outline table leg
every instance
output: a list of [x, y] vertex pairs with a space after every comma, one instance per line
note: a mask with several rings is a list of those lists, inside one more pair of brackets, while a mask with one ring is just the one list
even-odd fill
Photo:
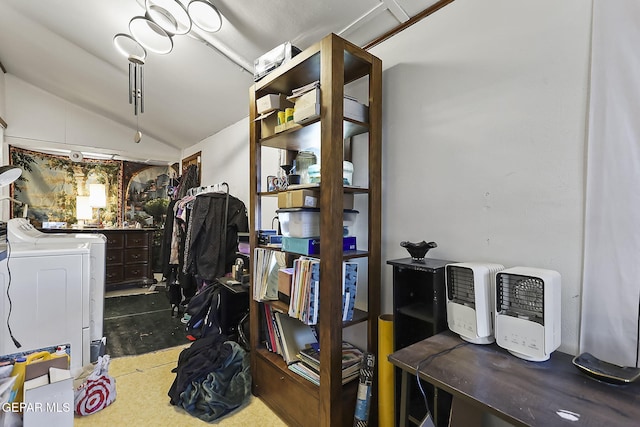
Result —
[[400, 402], [399, 427], [407, 427], [408, 412], [409, 398], [409, 375], [407, 371], [403, 370], [401, 372], [401, 391]]

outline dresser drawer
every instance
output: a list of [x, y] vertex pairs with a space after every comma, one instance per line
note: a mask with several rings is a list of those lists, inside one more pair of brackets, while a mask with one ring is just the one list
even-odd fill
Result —
[[107, 266], [105, 270], [105, 283], [108, 284], [120, 282], [124, 279], [123, 269], [121, 265], [116, 266]]
[[135, 249], [125, 249], [124, 254], [124, 260], [125, 264], [145, 263], [149, 262], [149, 252], [147, 248], [137, 248]]
[[136, 264], [128, 265], [124, 266], [124, 280], [127, 281], [139, 279], [148, 279], [149, 264]]
[[119, 265], [123, 264], [123, 252], [121, 249], [115, 250], [108, 249], [106, 252], [106, 266]]
[[124, 235], [120, 233], [104, 233], [107, 238], [107, 248], [110, 249], [123, 248], [124, 246]]
[[126, 234], [125, 239], [125, 248], [148, 247], [149, 243], [148, 240], [148, 234], [145, 232], [131, 232]]

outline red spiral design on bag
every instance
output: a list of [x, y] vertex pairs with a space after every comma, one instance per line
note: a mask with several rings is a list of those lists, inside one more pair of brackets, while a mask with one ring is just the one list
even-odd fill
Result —
[[109, 405], [114, 400], [111, 395], [114, 388], [110, 378], [103, 376], [99, 378], [90, 380], [85, 384], [83, 392], [79, 399], [76, 400], [76, 413], [80, 415], [88, 415], [98, 411]]

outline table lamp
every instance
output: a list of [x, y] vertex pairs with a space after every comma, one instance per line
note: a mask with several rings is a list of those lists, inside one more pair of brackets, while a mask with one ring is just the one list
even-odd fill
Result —
[[83, 227], [86, 223], [86, 221], [91, 221], [93, 218], [93, 209], [90, 203], [90, 196], [76, 196], [76, 217], [78, 221], [78, 226]]
[[101, 225], [101, 210], [107, 206], [106, 191], [106, 184], [89, 184], [89, 203], [92, 208], [98, 208], [98, 224]]

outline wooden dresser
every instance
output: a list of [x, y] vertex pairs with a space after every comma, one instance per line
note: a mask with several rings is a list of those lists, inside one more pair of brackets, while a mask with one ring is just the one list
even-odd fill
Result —
[[42, 229], [43, 232], [56, 233], [97, 233], [105, 235], [107, 239], [106, 256], [106, 273], [105, 284], [108, 289], [112, 289], [123, 286], [136, 285], [149, 285], [155, 283], [152, 267], [153, 239], [154, 229], [148, 228], [139, 229], [129, 228], [116, 228], [104, 229], [87, 228], [83, 229]]

